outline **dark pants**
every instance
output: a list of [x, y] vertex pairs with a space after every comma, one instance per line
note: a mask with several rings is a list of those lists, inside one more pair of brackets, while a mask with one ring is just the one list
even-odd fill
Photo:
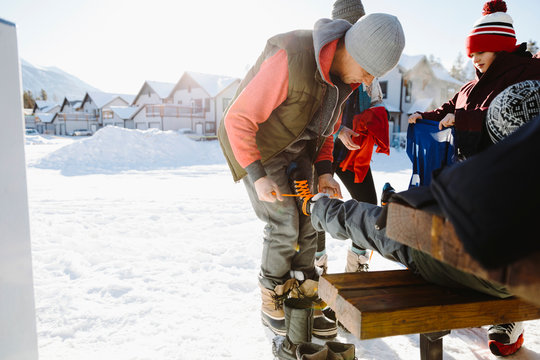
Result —
[[[351, 171], [342, 171], [338, 166], [334, 172], [340, 179], [350, 194], [353, 199], [364, 202], [376, 205], [377, 203], [377, 197], [371, 170], [369, 167], [368, 171], [362, 183], [354, 183], [355, 174]], [[317, 252], [321, 252], [325, 250], [325, 244], [326, 240], [325, 231], [317, 232]], [[353, 242], [352, 247], [360, 250], [364, 250]]]

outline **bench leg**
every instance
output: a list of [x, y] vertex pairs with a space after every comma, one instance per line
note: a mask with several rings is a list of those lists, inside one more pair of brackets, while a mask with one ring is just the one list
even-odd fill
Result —
[[445, 331], [430, 333], [420, 334], [420, 344], [421, 360], [443, 360], [443, 341], [442, 337], [450, 333], [450, 329]]

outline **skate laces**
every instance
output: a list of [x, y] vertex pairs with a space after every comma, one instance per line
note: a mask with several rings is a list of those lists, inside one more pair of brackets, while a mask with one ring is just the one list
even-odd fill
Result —
[[[303, 214], [309, 216], [308, 207], [308, 202], [314, 195], [310, 193], [309, 185], [307, 180], [294, 180], [294, 186], [295, 194], [281, 194], [282, 196], [295, 197], [300, 197], [303, 201], [302, 206], [302, 210]], [[271, 193], [275, 195], [275, 191]]]

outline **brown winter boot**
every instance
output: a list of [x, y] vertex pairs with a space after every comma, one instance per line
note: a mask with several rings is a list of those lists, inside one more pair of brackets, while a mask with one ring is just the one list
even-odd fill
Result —
[[260, 284], [262, 304], [261, 309], [261, 319], [263, 324], [268, 327], [277, 335], [286, 336], [285, 320], [285, 316], [283, 308], [283, 302], [288, 295], [290, 290], [297, 284], [296, 279], [289, 279], [282, 285], [276, 286], [274, 290], [267, 289]]
[[296, 350], [296, 358], [299, 360], [328, 360], [328, 347], [326, 346], [313, 343], [309, 342], [310, 343], [303, 343], [299, 345]]
[[327, 360], [356, 360], [355, 353], [355, 348], [354, 344], [340, 343], [342, 342], [327, 341], [326, 345], [328, 348], [328, 353]]
[[289, 298], [284, 301], [286, 335], [284, 340], [278, 348], [276, 354], [280, 360], [296, 360], [297, 358], [296, 351], [298, 346], [303, 343], [307, 343], [311, 342], [313, 321], [313, 310], [311, 302], [308, 298]]
[[332, 338], [337, 335], [337, 326], [336, 322], [326, 317], [322, 311], [327, 305], [318, 297], [317, 288], [318, 290], [318, 281], [309, 279], [304, 281], [303, 281], [301, 285], [293, 288], [290, 292], [290, 297], [295, 298], [308, 298], [313, 300], [314, 314], [313, 331], [312, 333], [314, 337], [325, 339]]

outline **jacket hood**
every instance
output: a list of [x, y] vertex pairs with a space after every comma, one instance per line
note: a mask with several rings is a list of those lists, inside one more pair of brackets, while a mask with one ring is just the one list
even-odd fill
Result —
[[317, 21], [315, 24], [313, 32], [313, 40], [315, 53], [316, 57], [317, 67], [323, 79], [327, 79], [327, 72], [329, 68], [321, 64], [321, 53], [325, 46], [345, 36], [345, 34], [352, 25], [348, 21], [341, 19], [333, 20], [324, 18]]

